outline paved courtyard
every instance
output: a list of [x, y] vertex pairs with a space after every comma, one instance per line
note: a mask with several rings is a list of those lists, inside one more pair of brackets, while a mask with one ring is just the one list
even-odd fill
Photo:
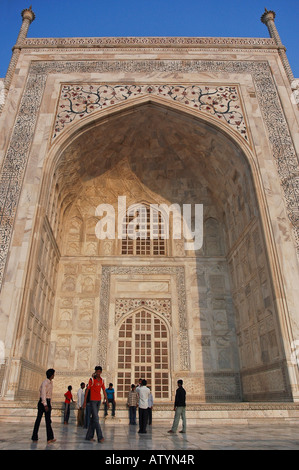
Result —
[[18, 423], [0, 423], [0, 450], [96, 450], [107, 451], [107, 455], [112, 455], [108, 451], [113, 450], [116, 457], [118, 452], [125, 451], [188, 451], [189, 454], [193, 452], [197, 453], [201, 450], [299, 450], [299, 430], [298, 421], [280, 421], [276, 420], [264, 422], [259, 421], [248, 424], [206, 424], [201, 426], [193, 425], [188, 427], [186, 434], [167, 434], [170, 426], [165, 423], [154, 423], [148, 429], [147, 434], [142, 435], [138, 434], [138, 426], [131, 426], [111, 420], [101, 423], [105, 439], [104, 443], [85, 441], [86, 430], [78, 427], [74, 424], [65, 425], [53, 422], [53, 428], [56, 442], [47, 446], [45, 424], [43, 419], [41, 424], [38, 443], [32, 443], [31, 435], [34, 422]]

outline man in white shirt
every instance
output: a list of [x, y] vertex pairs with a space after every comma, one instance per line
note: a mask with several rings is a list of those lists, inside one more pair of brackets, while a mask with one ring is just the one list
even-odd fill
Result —
[[47, 436], [47, 440], [48, 444], [55, 442], [53, 431], [51, 425], [51, 404], [53, 385], [52, 381], [54, 377], [55, 371], [54, 369], [48, 369], [46, 373], [47, 378], [43, 381], [41, 385], [39, 390], [40, 398], [38, 404], [38, 414], [36, 419], [32, 436], [32, 440], [37, 443], [38, 439], [38, 432], [43, 413], [45, 413], [46, 428]]
[[80, 387], [77, 393], [77, 407], [78, 411], [77, 420], [77, 425], [83, 427], [84, 425], [84, 410], [83, 406], [85, 395], [85, 383], [81, 382]]
[[146, 429], [148, 417], [148, 400], [150, 393], [150, 389], [145, 385], [147, 385], [147, 381], [143, 379], [138, 391], [139, 399], [139, 405], [138, 403], [139, 411], [139, 429], [138, 433], [142, 433], [140, 434], [146, 433]]
[[151, 425], [152, 425], [152, 411], [154, 402], [153, 401], [153, 397], [152, 393], [150, 393], [148, 401], [148, 424]]

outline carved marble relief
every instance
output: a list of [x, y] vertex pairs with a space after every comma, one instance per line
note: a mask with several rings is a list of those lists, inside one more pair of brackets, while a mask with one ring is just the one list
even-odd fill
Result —
[[[47, 78], [49, 73], [104, 72], [115, 72], [122, 71], [147, 73], [152, 71], [175, 72], [195, 72], [200, 73], [201, 71], [231, 73], [247, 73], [251, 75], [255, 84], [257, 97], [273, 151], [273, 155], [284, 192], [289, 217], [293, 225], [297, 249], [299, 250], [299, 230], [298, 226], [299, 202], [299, 178], [297, 173], [298, 163], [297, 157], [268, 63], [264, 61], [232, 61], [170, 60], [150, 60], [138, 61], [130, 60], [128, 61], [93, 61], [58, 62], [44, 61], [32, 63], [30, 69], [9, 145], [4, 158], [0, 179], [0, 205], [1, 209], [0, 246], [0, 280], [2, 284], [4, 270], [11, 239], [13, 223], [18, 203], [27, 161], [33, 136], [39, 108]], [[73, 248], [76, 252], [76, 241]]]
[[136, 299], [120, 298], [116, 298], [115, 301], [115, 324], [125, 315], [139, 308], [147, 308], [154, 312], [159, 313], [162, 317], [166, 318], [170, 326], [172, 322], [171, 313], [171, 299]]
[[[288, 396], [289, 388], [284, 372], [284, 368], [282, 364], [283, 352], [281, 348], [279, 326], [277, 320], [276, 308], [270, 283], [267, 261], [265, 255], [259, 221], [255, 220], [251, 224], [246, 236], [241, 237], [237, 246], [231, 253], [228, 260], [231, 273], [232, 287], [232, 296], [235, 309], [235, 318], [240, 360], [240, 371], [242, 379], [243, 397], [250, 400], [256, 394], [263, 396], [265, 384], [280, 398]], [[270, 372], [264, 373], [268, 366]]]
[[[102, 271], [100, 302], [100, 312], [98, 352], [98, 357], [104, 368], [107, 363], [108, 322], [110, 298], [110, 280], [112, 274], [146, 275], [151, 275], [168, 274], [174, 276], [176, 280], [176, 286], [178, 297], [179, 342], [180, 354], [180, 366], [181, 370], [190, 370], [190, 351], [187, 327], [187, 314], [185, 282], [185, 274], [183, 266], [174, 267], [146, 266], [103, 266]], [[115, 307], [117, 307], [115, 315], [118, 317], [125, 311], [132, 308], [132, 303], [143, 303], [151, 305], [153, 309], [169, 316], [170, 312], [170, 301], [166, 302], [161, 300], [145, 299], [141, 298], [140, 301], [127, 299], [122, 302], [118, 299]]]
[[54, 312], [51, 332], [52, 356], [52, 360], [54, 365], [60, 372], [64, 374], [71, 369], [73, 373], [86, 374], [91, 367], [92, 353], [92, 344], [95, 339], [93, 333], [96, 319], [98, 315], [97, 304], [97, 298], [99, 291], [99, 266], [91, 260], [86, 259], [80, 263], [76, 257], [70, 260], [67, 257], [66, 260], [60, 260]]
[[[290, 217], [295, 227], [298, 219], [298, 185], [296, 156], [268, 64], [264, 62], [218, 61], [149, 61], [81, 62], [44, 62], [32, 64], [0, 179], [1, 229], [0, 282], [2, 277], [11, 238], [13, 222], [22, 185], [23, 177], [46, 79], [49, 73], [138, 71], [147, 72], [154, 70], [173, 72], [177, 71], [251, 73], [255, 84], [257, 94], [285, 195]], [[83, 219], [77, 213], [71, 221], [65, 255], [75, 258], [73, 262], [64, 262], [56, 293], [57, 299], [53, 329], [53, 354], [59, 367], [67, 371], [70, 367], [79, 372], [90, 368], [87, 358], [94, 357], [88, 342], [95, 323], [95, 319], [99, 319], [96, 332], [97, 358], [106, 367], [109, 309], [110, 275], [121, 274], [169, 274], [175, 278], [178, 293], [179, 339], [180, 348], [179, 355], [180, 369], [189, 374], [191, 367], [191, 362], [187, 323], [185, 272], [184, 267], [149, 266], [103, 266], [102, 270], [93, 263], [79, 262], [78, 255], [91, 256], [116, 254], [114, 243], [107, 240], [99, 248], [99, 243], [88, 230], [88, 223], [83, 227]], [[263, 257], [263, 242], [253, 223], [247, 237], [240, 236], [253, 218], [250, 196], [252, 190], [248, 189], [248, 199], [242, 191], [227, 205], [232, 209], [226, 211], [228, 219], [227, 226], [233, 229], [227, 234], [230, 247], [236, 242], [236, 249], [230, 252], [229, 259], [233, 281], [232, 295], [237, 312], [237, 332], [240, 348], [245, 390], [247, 394], [262, 391], [265, 383], [274, 384], [273, 388], [283, 395], [284, 387], [283, 370], [278, 368], [280, 348], [266, 261]], [[216, 365], [222, 374], [218, 376], [205, 372], [205, 387], [199, 378], [188, 378], [188, 386], [193, 387], [195, 396], [197, 386], [202, 389], [202, 395], [215, 395], [218, 388], [220, 394], [235, 394], [238, 374], [228, 374], [225, 370], [233, 365], [229, 341], [222, 332], [232, 328], [231, 311], [225, 285], [226, 277], [222, 272], [199, 271], [194, 287], [200, 292], [199, 299], [191, 298], [201, 316], [202, 332], [197, 332], [195, 344], [200, 345], [205, 370]], [[47, 339], [44, 324], [37, 325], [39, 319], [31, 313], [28, 320], [27, 351], [43, 350], [41, 346]], [[218, 221], [211, 218], [205, 226], [211, 234], [204, 247], [204, 254], [211, 256], [223, 256], [221, 241], [214, 236]], [[115, 322], [136, 304], [136, 299], [117, 298]], [[147, 302], [170, 322], [170, 304], [164, 299], [155, 302], [145, 297], [142, 301]], [[43, 273], [38, 269], [36, 276], [37, 294], [42, 300], [47, 288]], [[182, 85], [178, 92], [182, 103], [187, 88]], [[79, 103], [86, 93], [85, 88], [76, 101], [75, 96], [71, 106]], [[206, 102], [201, 104], [206, 112], [216, 112], [216, 105], [208, 111]], [[272, 368], [263, 378], [263, 368], [270, 364]], [[55, 219], [58, 205], [54, 202], [52, 215]], [[238, 131], [245, 130], [245, 123], [241, 120]], [[184, 251], [178, 248], [173, 254], [184, 255]], [[251, 367], [258, 369], [258, 374], [250, 374]], [[227, 116], [233, 119], [225, 102]], [[141, 91], [149, 94], [153, 92], [148, 88]], [[121, 90], [117, 88], [115, 97], [119, 97]], [[46, 304], [52, 309], [53, 299]], [[154, 92], [160, 94], [160, 84]], [[167, 95], [166, 99], [174, 99], [174, 95]], [[91, 100], [87, 108], [84, 115], [89, 112]], [[241, 211], [243, 219], [235, 216]], [[52, 291], [48, 288], [48, 300]], [[105, 90], [101, 89], [100, 100]], [[104, 106], [104, 101], [100, 101], [99, 106]], [[53, 256], [53, 265], [58, 262]], [[196, 99], [202, 99], [199, 92]], [[42, 355], [46, 358], [45, 347]], [[65, 121], [59, 131], [66, 125]], [[240, 187], [247, 184], [243, 181]]]
[[[51, 328], [51, 322], [54, 306], [56, 283], [59, 261], [59, 252], [52, 238], [48, 224], [44, 222], [43, 229], [40, 240], [36, 271], [30, 300], [29, 315], [27, 322], [27, 327], [24, 333], [25, 337], [24, 346], [24, 359], [29, 360], [33, 360], [37, 357], [40, 366], [45, 367], [47, 363]], [[68, 311], [64, 310], [65, 319], [68, 317]]]

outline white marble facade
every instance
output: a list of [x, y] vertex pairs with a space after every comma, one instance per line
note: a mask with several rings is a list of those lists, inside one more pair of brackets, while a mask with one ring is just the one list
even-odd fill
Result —
[[[2, 350], [0, 378], [2, 400], [30, 400], [35, 398], [40, 381], [48, 367], [56, 368], [55, 397], [60, 400], [69, 383], [75, 388], [89, 377], [95, 365], [103, 365], [103, 378], [114, 383], [119, 401], [123, 401], [130, 385], [144, 375], [149, 381], [157, 403], [173, 400], [177, 378], [183, 378], [190, 401], [298, 401], [298, 372], [293, 346], [299, 337], [298, 321], [299, 287], [298, 188], [298, 109], [291, 99], [292, 90], [273, 39], [179, 38], [67, 38], [63, 39], [24, 39], [0, 119], [1, 194], [0, 329]], [[183, 241], [171, 238], [157, 248], [152, 241], [131, 251], [117, 238], [100, 240], [95, 236], [98, 204], [111, 204], [117, 211], [117, 200], [125, 195], [127, 204], [180, 204], [203, 204], [203, 247], [195, 251], [185, 251]]]

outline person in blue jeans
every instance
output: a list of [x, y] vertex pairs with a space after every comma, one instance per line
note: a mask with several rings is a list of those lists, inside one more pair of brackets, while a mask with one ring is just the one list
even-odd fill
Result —
[[91, 415], [90, 396], [90, 391], [88, 388], [88, 383], [86, 386], [85, 394], [86, 402], [86, 406], [84, 416], [84, 428], [87, 429], [88, 429], [90, 422]]
[[110, 402], [112, 405], [112, 416], [114, 419], [115, 415], [115, 410], [116, 406], [115, 397], [115, 392], [112, 383], [109, 383], [109, 386], [106, 390], [107, 399], [104, 404], [105, 414], [105, 419], [108, 415], [108, 408]]
[[[101, 402], [101, 392], [103, 392], [104, 398], [107, 402], [107, 396], [106, 394], [104, 382], [101, 376], [102, 370], [102, 366], [95, 366], [95, 373], [89, 381], [88, 386], [88, 390], [90, 390], [90, 397], [91, 417], [85, 440], [92, 441], [94, 436], [95, 431], [96, 431], [98, 442], [103, 443], [104, 439], [101, 428], [98, 414]], [[87, 393], [85, 395], [83, 406], [84, 410], [86, 407]], [[109, 408], [109, 402], [108, 405]]]

